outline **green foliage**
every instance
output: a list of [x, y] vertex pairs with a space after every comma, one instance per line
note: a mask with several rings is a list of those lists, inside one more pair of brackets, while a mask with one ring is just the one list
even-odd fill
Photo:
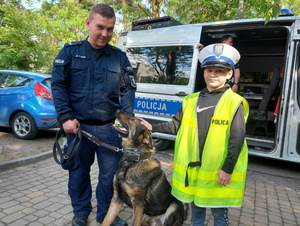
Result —
[[[219, 21], [222, 20], [232, 20], [237, 19], [238, 15], [239, 0], [201, 0], [197, 1], [191, 0], [162, 0], [158, 1], [150, 0], [146, 1], [132, 0], [54, 0], [43, 1], [41, 8], [34, 9], [34, 1], [41, 1], [43, 0], [0, 0], [0, 68], [5, 69], [15, 69], [35, 71], [47, 73], [51, 73], [53, 60], [64, 43], [83, 39], [87, 37], [88, 31], [86, 30], [85, 21], [88, 16], [90, 8], [97, 3], [106, 3], [111, 5], [117, 11], [117, 20], [116, 33], [111, 42], [113, 45], [117, 45], [118, 36], [122, 31], [131, 30], [131, 23], [136, 20], [147, 19], [153, 14], [153, 8], [157, 5], [161, 6], [160, 10], [161, 16], [166, 15], [172, 16], [184, 24]], [[278, 18], [280, 7], [280, 0], [248, 0], [244, 2], [242, 18], [249, 18], [260, 17], [265, 18], [266, 23], [272, 18]], [[283, 3], [286, 7], [292, 9], [296, 16], [300, 14], [300, 0], [285, 0]]]
[[45, 53], [46, 49], [43, 45], [40, 34], [38, 28], [39, 26], [36, 14], [22, 7], [17, 5], [12, 2], [4, 2], [0, 6], [0, 11], [2, 15], [2, 18], [0, 30], [0, 68], [20, 69], [29, 70], [33, 68], [40, 67], [44, 58]]
[[88, 15], [89, 10], [80, 5], [76, 5], [73, 1], [62, 1], [58, 4], [45, 2], [41, 10], [35, 11], [27, 9], [19, 5], [17, 8], [14, 0], [5, 0], [0, 6], [0, 13], [2, 20], [0, 30], [0, 68], [7, 69], [15, 69], [33, 71], [39, 71], [47, 73], [51, 73], [53, 60], [64, 43], [72, 41], [80, 40], [86, 37], [88, 33], [85, 26], [85, 20]]
[[270, 19], [274, 18], [278, 18], [281, 7], [280, 4], [281, 4], [281, 0], [261, 0], [261, 11], [265, 20], [266, 25], [268, 23]]
[[[171, 16], [175, 18], [185, 24], [209, 22], [229, 20], [234, 20], [238, 19], [239, 0], [213, 0], [209, 1], [203, 0], [196, 1], [192, 0], [168, 0], [167, 4], [167, 9], [166, 13]], [[257, 18], [259, 17], [264, 18], [271, 15], [276, 18], [277, 18], [279, 12], [278, 9], [277, 4], [270, 4], [269, 0], [250, 0], [246, 1], [243, 1], [243, 6], [242, 19]], [[293, 0], [298, 1], [300, 0]]]
[[291, 9], [295, 16], [299, 16], [300, 14], [300, 0], [284, 0], [283, 3], [284, 8]]
[[39, 16], [41, 23], [41, 28], [44, 40], [48, 43], [48, 62], [51, 62], [47, 67], [48, 72], [51, 72], [52, 68], [52, 63], [57, 54], [64, 44], [68, 42], [77, 41], [81, 40], [87, 37], [88, 31], [86, 30], [85, 21], [88, 16], [89, 12], [88, 3], [81, 5], [75, 4], [73, 0], [69, 1], [63, 0], [57, 4], [44, 2], [43, 6], [39, 12]]
[[89, 9], [85, 8], [84, 9], [84, 5], [77, 5], [72, 1], [67, 1], [63, 0], [58, 4], [50, 4], [45, 2], [42, 7], [40, 11], [41, 29], [43, 30], [44, 38], [48, 38], [47, 42], [51, 45], [57, 50], [61, 49], [62, 45], [68, 42], [78, 41], [87, 37], [88, 31], [86, 30], [85, 21], [89, 13]]
[[[101, 2], [111, 5], [115, 10], [117, 15], [117, 24], [120, 25], [117, 29], [118, 29], [117, 33], [124, 31], [126, 31], [131, 30], [131, 23], [138, 20], [145, 19], [149, 19], [151, 16], [151, 12], [152, 12], [149, 4], [144, 4], [141, 2], [137, 0], [125, 0], [126, 4], [125, 8], [121, 0], [102, 0]], [[127, 30], [125, 28], [126, 25], [128, 26]], [[126, 15], [125, 17], [123, 16]]]

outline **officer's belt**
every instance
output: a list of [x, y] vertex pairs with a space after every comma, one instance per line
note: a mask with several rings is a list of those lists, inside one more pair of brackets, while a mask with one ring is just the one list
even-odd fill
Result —
[[98, 126], [105, 125], [111, 123], [115, 122], [114, 121], [114, 119], [106, 121], [94, 120], [77, 120], [81, 123], [80, 124], [92, 125], [96, 125]]

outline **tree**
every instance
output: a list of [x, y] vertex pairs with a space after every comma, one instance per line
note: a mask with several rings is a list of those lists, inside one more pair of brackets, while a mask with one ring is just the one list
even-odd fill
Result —
[[296, 14], [296, 16], [300, 15], [300, 0], [284, 0], [283, 3], [283, 7], [289, 9], [291, 9], [295, 16]]
[[39, 13], [40, 13], [41, 26], [44, 31], [45, 36], [49, 37], [48, 44], [54, 44], [59, 50], [64, 43], [75, 41], [79, 41], [87, 36], [88, 32], [85, 25], [85, 21], [89, 14], [89, 9], [85, 9], [82, 4], [77, 4], [72, 0], [64, 0], [59, 2], [59, 4], [50, 4], [46, 2], [43, 5]]
[[[85, 21], [88, 15], [90, 8], [99, 1], [91, 0], [49, 0], [43, 2], [41, 9], [29, 9], [23, 6], [24, 2], [31, 7], [34, 3], [29, 0], [0, 0], [0, 14], [1, 18], [0, 29], [0, 68], [39, 71], [50, 73], [52, 69], [52, 62], [64, 43], [83, 39], [87, 37], [88, 31], [86, 30]], [[267, 22], [273, 17], [278, 17], [281, 4], [280, 0], [213, 0], [209, 1], [203, 0], [196, 1], [192, 0], [150, 0], [146, 1], [134, 0], [101, 0], [98, 2], [110, 4], [116, 10], [117, 18], [116, 34], [111, 41], [113, 45], [117, 45], [118, 37], [122, 31], [127, 31], [131, 29], [131, 22], [143, 19], [153, 18], [165, 15], [170, 15], [184, 24], [207, 22], [244, 18], [265, 17]], [[294, 11], [295, 15], [299, 14], [299, 5], [300, 0], [286, 0], [282, 3]]]
[[15, 69], [46, 72], [51, 73], [53, 60], [64, 43], [84, 39], [87, 35], [87, 31], [85, 27], [85, 20], [88, 15], [89, 9], [85, 9], [82, 5], [75, 4], [73, 0], [63, 0], [58, 4], [45, 2], [40, 11], [33, 11], [25, 8], [21, 5], [16, 5], [14, 0], [9, 0], [0, 5], [0, 12], [2, 16], [0, 39], [0, 68]]
[[261, 2], [261, 6], [262, 6], [261, 10], [265, 19], [265, 23], [269, 23], [267, 22], [272, 18], [278, 18], [280, 12], [281, 6], [281, 0], [262, 0]]
[[152, 18], [156, 18], [160, 17], [161, 7], [163, 4], [163, 0], [150, 0], [151, 5], [152, 9]]
[[41, 39], [41, 33], [39, 29], [39, 25], [38, 21], [37, 14], [26, 9], [16, 1], [3, 1], [3, 4], [0, 5], [0, 10], [2, 17], [0, 31], [0, 67], [3, 68], [30, 70], [33, 68], [41, 68], [45, 62], [45, 57], [47, 49], [43, 42], [43, 39]]
[[239, 0], [238, 16], [238, 19], [242, 19], [243, 9], [244, 1], [243, 0]]
[[[255, 18], [266, 18], [267, 23], [272, 17], [277, 18], [279, 14], [280, 6], [280, 0], [250, 0], [246, 1], [238, 0], [213, 0], [209, 1], [203, 0], [196, 1], [192, 0], [170, 0], [166, 3], [167, 7], [167, 14], [186, 24], [193, 23], [212, 22], [216, 21], [227, 20]], [[298, 1], [300, 0], [293, 0]]]

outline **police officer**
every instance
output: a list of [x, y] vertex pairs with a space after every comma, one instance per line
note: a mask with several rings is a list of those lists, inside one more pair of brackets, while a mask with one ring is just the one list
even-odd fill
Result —
[[143, 120], [142, 123], [146, 128], [155, 132], [161, 132], [177, 134], [174, 151], [174, 164], [172, 184], [172, 193], [177, 199], [187, 203], [191, 203], [192, 210], [191, 223], [194, 226], [204, 225], [206, 213], [206, 208], [210, 208], [214, 217], [214, 225], [229, 225], [228, 212], [228, 207], [238, 207], [242, 206], [247, 166], [247, 158], [248, 150], [245, 139], [245, 123], [248, 117], [249, 109], [247, 102], [244, 98], [235, 93], [226, 82], [232, 75], [234, 67], [241, 57], [236, 49], [229, 45], [225, 44], [212, 44], [202, 49], [199, 55], [199, 60], [204, 71], [204, 78], [207, 86], [200, 92], [194, 93], [185, 97], [183, 101], [182, 107], [173, 118], [172, 121], [160, 124], [152, 125]]
[[[112, 129], [112, 125], [115, 119], [116, 110], [120, 108], [129, 115], [133, 115], [135, 92], [136, 88], [132, 69], [128, 59], [122, 51], [108, 44], [112, 37], [116, 19], [114, 11], [110, 6], [103, 4], [96, 4], [91, 10], [89, 16], [86, 20], [86, 26], [90, 36], [85, 40], [65, 44], [57, 56], [53, 64], [52, 81], [52, 90], [55, 108], [60, 122], [64, 130], [67, 134], [67, 140], [68, 146], [74, 138], [78, 126], [100, 139], [103, 142], [114, 146], [121, 147], [121, 141], [116, 132]], [[96, 189], [97, 207], [97, 222], [102, 222], [108, 210], [113, 193], [113, 188], [112, 181], [122, 154], [114, 152], [103, 147], [99, 147], [87, 139], [83, 138], [78, 149], [76, 156], [72, 161], [66, 163], [61, 166], [69, 171], [69, 178], [68, 189], [72, 204], [74, 215], [71, 225], [86, 225], [87, 219], [92, 209], [91, 201], [92, 191], [90, 177], [90, 168], [94, 161], [96, 153], [99, 169], [98, 184]], [[120, 218], [116, 218], [112, 225], [128, 225]]]

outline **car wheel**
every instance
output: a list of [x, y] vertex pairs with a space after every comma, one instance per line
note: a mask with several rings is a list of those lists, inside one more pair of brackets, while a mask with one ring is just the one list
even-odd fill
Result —
[[12, 121], [11, 122], [11, 127], [14, 134], [17, 138], [26, 140], [34, 138], [37, 135], [38, 131], [36, 124], [34, 120], [28, 113], [24, 112], [19, 112], [14, 116]]
[[161, 151], [168, 147], [171, 142], [170, 140], [160, 139], [162, 138], [156, 138], [154, 137], [153, 139], [155, 147], [157, 151]]

